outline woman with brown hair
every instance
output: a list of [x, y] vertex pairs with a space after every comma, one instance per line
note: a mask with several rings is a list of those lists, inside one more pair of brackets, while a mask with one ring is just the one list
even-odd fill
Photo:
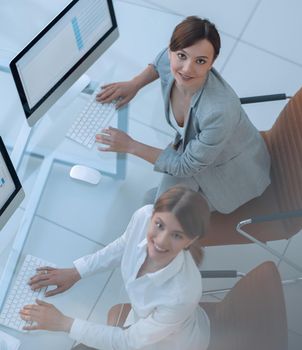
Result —
[[163, 50], [152, 63], [140, 74], [129, 81], [105, 85], [97, 97], [98, 101], [105, 103], [119, 98], [118, 108], [129, 102], [143, 86], [160, 77], [165, 107], [165, 115], [168, 123], [175, 129], [176, 135], [173, 143], [167, 146], [164, 150], [138, 142], [122, 131], [111, 127], [104, 129], [102, 134], [96, 135], [96, 141], [109, 146], [98, 148], [102, 151], [110, 151], [130, 153], [146, 160], [154, 165], [154, 170], [164, 173], [156, 198], [168, 188], [177, 184], [182, 184], [202, 193], [208, 201], [210, 208], [227, 214], [244, 203], [261, 194], [270, 182], [270, 158], [262, 137], [250, 121], [241, 106], [239, 99], [233, 90], [213, 67], [220, 50], [220, 36], [214, 24], [207, 20], [192, 16], [182, 21], [175, 29], [171, 38], [169, 48]]
[[[190, 251], [204, 235], [209, 219], [210, 213], [205, 199], [199, 193], [183, 187], [177, 186], [162, 194], [154, 206], [148, 205], [138, 210], [133, 216], [124, 234], [119, 238], [98, 252], [79, 259], [74, 262], [75, 267], [68, 269], [57, 269], [43, 266], [29, 283], [34, 290], [43, 286], [56, 285], [55, 291], [48, 292], [48, 296], [64, 292], [80, 279], [95, 273], [120, 266], [123, 280], [132, 307], [125, 322], [116, 326], [98, 324], [65, 316], [51, 304], [38, 300], [36, 305], [26, 305], [21, 311], [22, 319], [35, 323], [24, 328], [30, 330], [39, 329], [68, 332], [70, 337], [83, 344], [76, 349], [87, 349], [87, 346], [99, 349], [114, 350], [140, 349], [159, 350], [199, 350], [206, 349], [209, 343], [210, 329], [208, 317], [199, 304], [202, 294], [202, 281], [200, 273]], [[195, 256], [196, 262], [200, 262], [200, 257]], [[129, 306], [124, 309], [129, 311]]]

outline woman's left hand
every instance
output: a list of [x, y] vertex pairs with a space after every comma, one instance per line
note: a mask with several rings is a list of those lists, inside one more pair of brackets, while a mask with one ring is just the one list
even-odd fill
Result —
[[38, 304], [28, 305], [24, 306], [20, 313], [21, 318], [25, 321], [33, 322], [33, 324], [22, 328], [25, 330], [38, 330], [38, 329], [54, 331], [62, 331], [69, 332], [73, 323], [73, 319], [68, 317], [63, 314], [53, 305], [37, 299], [36, 302]]
[[118, 129], [111, 127], [102, 130], [102, 134], [97, 134], [96, 137], [96, 142], [104, 144], [108, 146], [109, 147], [99, 147], [97, 148], [101, 151], [107, 151], [125, 153], [132, 153], [135, 145], [136, 141], [133, 139], [126, 133]]

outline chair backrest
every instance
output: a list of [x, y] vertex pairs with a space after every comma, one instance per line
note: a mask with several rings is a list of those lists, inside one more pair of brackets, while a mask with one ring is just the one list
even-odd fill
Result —
[[[271, 129], [263, 134], [264, 139], [266, 143], [272, 159], [271, 180], [276, 194], [278, 206], [281, 212], [302, 209], [302, 185], [301, 181], [302, 177], [302, 89], [300, 89], [285, 107]], [[284, 222], [287, 229], [292, 230], [297, 230], [301, 227], [302, 219], [298, 219]]]
[[265, 262], [250, 272], [239, 281], [221, 302], [200, 303], [208, 315], [211, 323], [211, 334], [209, 346], [207, 350], [286, 350], [288, 347], [288, 335], [286, 313], [283, 291], [279, 273], [274, 263], [270, 262]]
[[[291, 99], [284, 108], [271, 129], [267, 131], [261, 132], [269, 151], [271, 158], [271, 183], [261, 196], [254, 199], [245, 204], [230, 214], [213, 213], [208, 231], [206, 236], [202, 242], [203, 246], [249, 243], [251, 242], [238, 235], [236, 231], [236, 225], [241, 221], [250, 217], [280, 212], [302, 209], [302, 100], [302, 88]], [[285, 221], [280, 221], [258, 224], [252, 224], [245, 227], [246, 231], [258, 239], [264, 242], [274, 240], [287, 239], [298, 232], [302, 226], [302, 218]]]

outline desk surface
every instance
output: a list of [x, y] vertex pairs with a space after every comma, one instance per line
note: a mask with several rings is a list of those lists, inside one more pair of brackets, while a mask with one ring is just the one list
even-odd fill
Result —
[[[88, 165], [104, 171], [114, 172], [116, 168], [116, 154], [101, 154], [95, 150], [89, 151], [64, 138], [67, 129], [78, 112], [86, 102], [87, 96], [81, 95], [60, 111], [50, 111], [34, 129], [18, 172], [26, 193], [26, 198], [6, 227], [1, 231], [0, 242], [0, 274], [6, 262], [14, 237], [30, 204], [32, 194], [37, 190], [37, 181], [44, 159], [50, 154], [55, 154], [45, 185], [40, 189], [42, 193], [20, 259], [29, 253], [53, 262], [58, 266], [64, 267], [71, 266], [73, 260], [83, 255], [91, 253], [104, 246], [122, 234], [134, 210], [141, 206], [144, 192], [158, 184], [161, 175], [153, 172], [152, 166], [144, 161], [128, 156], [126, 180], [118, 180], [104, 176], [99, 184], [95, 186], [73, 180], [69, 176], [69, 170], [72, 163], [79, 163]], [[145, 42], [141, 55], [137, 56], [135, 50], [129, 50], [133, 44], [132, 36], [137, 35], [137, 28], [127, 20], [127, 13], [136, 16], [141, 21], [149, 21], [151, 30], [151, 23], [148, 10], [127, 4], [116, 3], [115, 7], [121, 34], [118, 40], [96, 63], [88, 72], [91, 78], [98, 81], [112, 81], [128, 79], [141, 70], [165, 44], [165, 37], [152, 44]], [[49, 300], [65, 313], [72, 316], [105, 323], [107, 310], [114, 304], [124, 299], [125, 295], [118, 270], [104, 273], [81, 281], [70, 291]], [[8, 48], [16, 52], [22, 48], [68, 1], [57, 0], [47, 5], [35, 0], [18, 3], [3, 4], [0, 16], [0, 48]], [[145, 89], [131, 105], [129, 109], [129, 133], [134, 137], [154, 145], [164, 147], [171, 139], [173, 132], [164, 122], [159, 83], [155, 83]], [[0, 94], [1, 98], [0, 125], [1, 135], [9, 148], [14, 146], [25, 119], [12, 78], [9, 74], [0, 72]], [[70, 349], [74, 342], [65, 334], [42, 332], [23, 334], [0, 326], [1, 330], [19, 338], [21, 342], [20, 350], [51, 349]], [[178, 21], [178, 17], [165, 15], [172, 23], [171, 28]], [[141, 43], [146, 40], [141, 36]], [[13, 31], [7, 29], [14, 27]]]

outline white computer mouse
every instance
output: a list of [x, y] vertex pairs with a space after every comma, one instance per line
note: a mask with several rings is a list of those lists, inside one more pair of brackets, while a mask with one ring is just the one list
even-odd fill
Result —
[[98, 184], [101, 178], [101, 175], [99, 171], [93, 168], [88, 167], [84, 165], [76, 165], [71, 168], [70, 173], [70, 177], [79, 180], [95, 185]]
[[5, 340], [0, 338], [0, 350], [8, 350], [9, 349], [6, 341]]

